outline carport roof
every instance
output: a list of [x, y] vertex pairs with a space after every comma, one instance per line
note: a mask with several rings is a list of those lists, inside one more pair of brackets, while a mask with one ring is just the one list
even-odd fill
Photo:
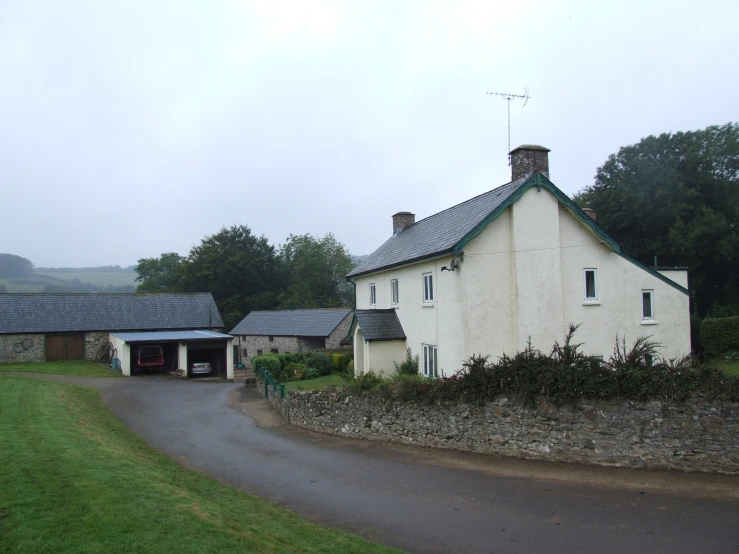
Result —
[[185, 341], [216, 340], [229, 339], [233, 337], [230, 335], [208, 331], [203, 331], [193, 330], [191, 331], [178, 331], [148, 332], [112, 333], [112, 335], [126, 342], [148, 342], [171, 341]]

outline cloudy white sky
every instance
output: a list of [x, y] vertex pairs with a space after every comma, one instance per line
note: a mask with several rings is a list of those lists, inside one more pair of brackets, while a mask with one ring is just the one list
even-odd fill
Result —
[[244, 223], [277, 245], [290, 233], [334, 234], [355, 254], [368, 254], [391, 234], [391, 214], [408, 209], [421, 218], [507, 182], [506, 100], [485, 95], [486, 91], [520, 92], [528, 85], [532, 99], [525, 108], [512, 102], [512, 144], [538, 143], [549, 147], [552, 180], [569, 195], [591, 182], [596, 169], [611, 153], [652, 133], [696, 129], [739, 119], [739, 4], [736, 0], [678, 1], [391, 1], [253, 0], [125, 2], [4, 0], [0, 8], [0, 251], [22, 255], [40, 266], [125, 265], [170, 251], [186, 254], [194, 243], [225, 226]]

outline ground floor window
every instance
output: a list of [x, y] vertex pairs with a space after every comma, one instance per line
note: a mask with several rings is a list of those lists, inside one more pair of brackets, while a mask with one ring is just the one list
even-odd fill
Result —
[[257, 355], [259, 356], [263, 355], [263, 351], [261, 350], [257, 350]]
[[437, 347], [433, 345], [423, 345], [424, 372], [424, 376], [429, 377], [438, 377], [438, 368], [437, 361], [438, 357], [437, 352]]
[[279, 353], [278, 349], [271, 349], [271, 353], [277, 354]]

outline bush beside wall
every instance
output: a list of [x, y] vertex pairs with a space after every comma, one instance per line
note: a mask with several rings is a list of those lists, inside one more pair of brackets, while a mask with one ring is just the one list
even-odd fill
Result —
[[702, 321], [700, 334], [702, 345], [707, 355], [712, 356], [716, 356], [721, 354], [730, 350], [739, 350], [739, 315], [734, 317], [716, 318], [707, 318]]

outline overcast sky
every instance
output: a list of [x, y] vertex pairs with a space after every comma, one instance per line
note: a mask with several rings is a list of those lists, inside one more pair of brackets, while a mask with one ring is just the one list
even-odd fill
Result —
[[591, 183], [597, 167], [620, 147], [661, 132], [698, 129], [739, 119], [739, 1], [576, 1], [364, 2], [305, 0], [107, 2], [3, 0], [0, 11], [0, 250], [29, 258], [38, 266], [128, 265], [163, 252], [186, 254], [194, 244], [223, 227], [242, 223], [279, 245], [290, 233], [322, 235], [331, 232], [355, 254], [368, 254], [391, 235], [391, 214], [408, 209], [420, 219], [509, 181], [505, 99], [485, 95], [486, 90], [519, 93], [528, 85], [532, 97], [527, 106], [512, 101], [512, 144], [533, 143], [550, 147], [551, 180], [569, 195]]

